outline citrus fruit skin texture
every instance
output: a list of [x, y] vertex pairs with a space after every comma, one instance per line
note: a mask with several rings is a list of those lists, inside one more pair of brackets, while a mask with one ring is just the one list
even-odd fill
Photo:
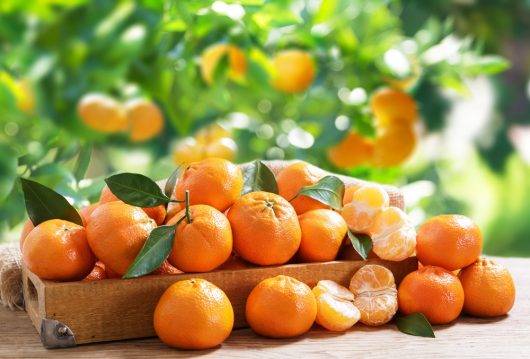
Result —
[[125, 274], [129, 267], [137, 256], [152, 230], [157, 227], [155, 223], [141, 208], [128, 205], [119, 201], [115, 201], [102, 204], [92, 213], [87, 226], [87, 237], [90, 247], [99, 259], [108, 268], [120, 275]]
[[24, 224], [19, 238], [19, 247], [21, 252], [22, 252], [23, 247], [25, 240], [27, 236], [35, 227], [29, 218]]
[[162, 113], [156, 104], [146, 99], [135, 99], [128, 101], [125, 105], [125, 110], [129, 125], [129, 139], [133, 142], [144, 142], [153, 138], [160, 134], [164, 127], [164, 119]]
[[340, 214], [331, 210], [325, 209], [317, 209], [306, 212], [298, 217], [302, 235], [298, 253], [299, 259], [303, 262], [318, 262], [331, 261], [335, 259], [337, 255], [347, 231], [347, 227], [346, 223]]
[[328, 330], [337, 332], [346, 331], [359, 321], [361, 314], [358, 308], [353, 304], [354, 296], [348, 289], [335, 282], [328, 280], [320, 280], [312, 290], [317, 302], [317, 310], [316, 323]]
[[302, 187], [312, 185], [316, 183], [326, 175], [324, 171], [317, 167], [305, 162], [296, 162], [286, 167], [278, 173], [277, 178], [279, 194], [292, 204], [298, 215], [314, 209], [325, 208], [329, 208], [328, 206], [316, 200], [306, 196], [301, 195], [293, 199], [294, 196], [299, 192]]
[[161, 266], [149, 274], [152, 275], [159, 275], [178, 274], [182, 273], [184, 272], [180, 270], [171, 265], [168, 260], [166, 260], [160, 265]]
[[[232, 252], [233, 241], [231, 228], [228, 220], [223, 213], [210, 206], [204, 205], [195, 205], [190, 207], [191, 223], [186, 219], [182, 220], [177, 226], [173, 248], [168, 258], [169, 262], [179, 269], [185, 272], [206, 272], [211, 271], [218, 267], [228, 259]], [[174, 224], [185, 215], [186, 210], [184, 209], [171, 219], [167, 224]]]
[[202, 279], [190, 279], [177, 282], [170, 286], [162, 295], [155, 309], [153, 320], [154, 328], [160, 340], [169, 346], [181, 349], [205, 349], [214, 347], [222, 343], [231, 333], [234, 321], [234, 314], [232, 306], [226, 294], [216, 286], [209, 282]]
[[413, 126], [407, 123], [395, 123], [388, 127], [380, 129], [378, 132], [378, 136], [374, 142], [374, 146], [372, 162], [375, 166], [384, 167], [396, 166], [402, 163], [412, 155], [416, 147], [417, 142], [417, 136]]
[[230, 79], [237, 81], [241, 81], [244, 77], [247, 70], [247, 63], [245, 55], [241, 49], [233, 45], [227, 44], [216, 44], [207, 48], [203, 53], [201, 59], [201, 73], [205, 82], [210, 85], [213, 83], [215, 70], [219, 62], [223, 56], [228, 56], [228, 60], [229, 70], [228, 75]]
[[465, 298], [464, 303], [464, 311], [468, 314], [480, 317], [493, 317], [505, 315], [510, 311], [514, 304], [515, 300], [515, 286], [510, 273], [505, 267], [490, 260], [483, 258], [479, 258], [476, 262], [461, 270], [459, 274], [459, 278], [462, 284]]
[[348, 168], [371, 163], [374, 152], [374, 146], [373, 141], [360, 135], [360, 134], [353, 130], [351, 130], [339, 143], [328, 149], [328, 158], [333, 165], [339, 168]]
[[228, 212], [228, 218], [232, 227], [235, 252], [245, 260], [258, 265], [277, 265], [286, 263], [298, 250], [301, 240], [301, 231], [295, 210], [285, 199], [278, 195], [266, 192], [251, 192], [238, 199]]
[[292, 94], [305, 91], [311, 84], [315, 77], [315, 65], [311, 57], [307, 52], [299, 50], [285, 50], [277, 53], [273, 59], [273, 65], [276, 71], [275, 76], [272, 81], [272, 86], [282, 92]]
[[376, 123], [378, 127], [386, 128], [394, 124], [398, 121], [410, 125], [414, 124], [418, 116], [416, 103], [410, 95], [398, 90], [389, 88], [385, 88], [378, 91], [372, 96], [370, 104], [373, 113], [376, 118]]
[[82, 121], [89, 127], [97, 131], [104, 133], [115, 133], [127, 130], [128, 122], [125, 111], [121, 104], [107, 95], [95, 93], [83, 95], [78, 104], [78, 114]]
[[345, 199], [352, 199], [347, 202], [343, 201], [344, 205], [341, 213], [351, 231], [355, 233], [368, 233], [373, 224], [375, 219], [381, 211], [389, 206], [389, 197], [386, 191], [381, 186], [373, 184], [362, 184], [346, 192]]
[[180, 200], [185, 200], [185, 190], [189, 191], [190, 205], [201, 204], [209, 205], [223, 212], [231, 206], [239, 197], [242, 190], [243, 182], [242, 174], [239, 168], [229, 161], [218, 158], [210, 158], [190, 164], [186, 169], [176, 185], [176, 198]]
[[482, 248], [482, 235], [480, 229], [467, 217], [460, 215], [441, 215], [432, 218], [425, 222], [419, 229], [417, 235], [417, 257], [420, 262], [425, 265], [430, 265], [439, 266], [451, 271], [460, 269], [471, 264], [477, 260], [480, 255]]
[[451, 322], [459, 316], [462, 310], [464, 303], [464, 291], [458, 278], [452, 273], [444, 268], [433, 266], [425, 266], [415, 271], [410, 273], [404, 278], [399, 287], [398, 293], [399, 307], [401, 312], [406, 315], [416, 312], [420, 312], [424, 314], [431, 324], [446, 324]]
[[360, 320], [364, 325], [375, 326], [382, 325], [390, 321], [397, 311], [398, 307], [397, 296], [397, 292], [394, 277], [391, 271], [384, 267], [379, 265], [365, 265], [358, 270], [352, 277], [349, 288], [355, 297], [354, 304], [359, 310], [361, 314]]
[[24, 261], [31, 272], [44, 279], [63, 281], [73, 281], [80, 280], [86, 277], [93, 270], [96, 258], [89, 247], [85, 228], [74, 223], [57, 219], [53, 219], [41, 223], [32, 230], [25, 239], [22, 252]]
[[257, 333], [263, 336], [275, 338], [285, 338], [298, 336], [308, 331], [314, 323], [317, 313], [317, 306], [315, 298], [310, 288], [305, 284], [289, 276], [280, 275], [262, 281], [253, 289], [247, 299], [246, 306], [246, 319], [252, 329]]
[[107, 279], [107, 275], [104, 264], [100, 262], [96, 262], [95, 266], [94, 267], [90, 273], [82, 280], [86, 281], [93, 281]]
[[380, 212], [376, 217], [372, 227], [369, 231], [372, 238], [373, 248], [374, 253], [381, 259], [396, 261], [400, 261], [414, 255], [416, 246], [416, 232], [414, 227], [405, 213], [400, 209], [396, 207], [387, 207]]

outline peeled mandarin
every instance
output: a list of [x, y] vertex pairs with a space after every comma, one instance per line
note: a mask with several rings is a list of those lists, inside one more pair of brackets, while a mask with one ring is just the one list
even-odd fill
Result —
[[347, 330], [359, 321], [361, 314], [358, 308], [350, 301], [338, 298], [329, 293], [322, 293], [316, 297], [317, 309], [316, 323], [328, 330], [341, 332]]
[[369, 184], [365, 184], [353, 192], [351, 201], [343, 206], [342, 215], [346, 221], [349, 229], [354, 232], [359, 233], [365, 233], [372, 227], [375, 217], [385, 208], [389, 206], [389, 197], [385, 190], [381, 186]]
[[372, 239], [374, 253], [382, 259], [396, 261], [401, 261], [413, 255], [415, 251], [416, 243], [416, 232], [414, 227], [404, 212], [400, 209], [396, 207], [389, 207], [384, 209], [377, 215], [370, 231]]

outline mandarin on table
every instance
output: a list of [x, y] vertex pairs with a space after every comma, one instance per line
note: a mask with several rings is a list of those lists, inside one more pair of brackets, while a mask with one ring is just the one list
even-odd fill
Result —
[[228, 56], [228, 66], [229, 68], [228, 75], [230, 79], [238, 81], [242, 80], [247, 70], [247, 63], [245, 55], [241, 49], [233, 45], [221, 43], [219, 44], [214, 44], [203, 51], [201, 58], [201, 73], [204, 80], [207, 84], [211, 85], [214, 80], [214, 76], [216, 68], [219, 62], [224, 56]]
[[297, 214], [301, 214], [310, 210], [321, 208], [329, 208], [328, 206], [316, 200], [302, 195], [292, 199], [299, 191], [302, 187], [315, 184], [327, 174], [319, 168], [308, 163], [299, 161], [290, 165], [281, 170], [276, 177], [278, 185], [279, 194], [291, 203]]
[[419, 229], [417, 235], [417, 258], [422, 264], [427, 265], [439, 266], [451, 271], [460, 269], [471, 264], [477, 260], [480, 255], [482, 248], [482, 235], [480, 230], [472, 220], [465, 216], [459, 215], [440, 215], [427, 220]]
[[243, 179], [241, 171], [238, 167], [229, 161], [219, 158], [209, 158], [198, 162], [192, 163], [187, 167], [176, 185], [176, 198], [183, 201], [185, 197], [185, 191], [189, 191], [191, 205], [200, 204], [204, 204], [209, 205], [223, 212], [227, 209], [239, 198], [243, 185]]
[[129, 137], [132, 142], [143, 142], [152, 139], [161, 133], [164, 127], [164, 119], [160, 110], [156, 104], [151, 101], [144, 99], [134, 99], [125, 103], [125, 109], [129, 125]]
[[24, 261], [30, 271], [34, 273], [41, 278], [50, 280], [69, 281], [82, 280], [91, 272], [95, 265], [96, 259], [87, 241], [87, 232], [84, 227], [68, 221], [57, 219], [52, 219], [41, 223], [34, 228], [27, 236], [24, 242], [22, 251]]
[[106, 95], [97, 93], [83, 95], [78, 104], [78, 114], [82, 121], [89, 127], [103, 133], [114, 133], [127, 130], [128, 122], [126, 114], [124, 109], [120, 103], [114, 99]]
[[317, 302], [317, 312], [316, 323], [328, 330], [333, 331], [344, 331], [350, 328], [359, 321], [361, 314], [358, 308], [353, 304], [354, 296], [348, 289], [335, 282], [328, 280], [320, 280], [312, 290]]
[[351, 200], [349, 202], [345, 202], [341, 213], [347, 224], [349, 229], [353, 232], [360, 233], [367, 233], [372, 226], [375, 219], [381, 211], [389, 206], [389, 197], [386, 191], [381, 186], [373, 184], [363, 184], [350, 191], [351, 195], [348, 194], [347, 199], [351, 196]]
[[480, 317], [492, 317], [501, 316], [507, 314], [513, 306], [515, 299], [515, 286], [510, 273], [505, 267], [491, 260], [483, 258], [479, 258], [476, 262], [462, 269], [458, 276], [462, 284], [464, 292], [464, 311], [468, 314]]
[[339, 143], [328, 149], [327, 156], [330, 162], [335, 166], [339, 168], [348, 168], [371, 163], [373, 155], [374, 149], [373, 141], [360, 135], [360, 134], [353, 130], [351, 130]]
[[424, 314], [431, 324], [446, 324], [451, 322], [459, 316], [462, 310], [464, 303], [464, 291], [458, 278], [452, 273], [444, 268], [427, 265], [407, 275], [400, 284], [398, 291], [399, 310], [406, 315], [416, 312]]
[[379, 258], [394, 261], [401, 261], [411, 256], [415, 253], [416, 243], [416, 232], [414, 227], [405, 213], [400, 209], [396, 207], [387, 207], [377, 215], [373, 224], [369, 231], [372, 239], [373, 251]]
[[380, 127], [385, 128], [392, 125], [397, 121], [402, 121], [407, 124], [412, 125], [416, 120], [418, 116], [416, 102], [410, 95], [398, 90], [389, 88], [378, 90], [371, 98], [370, 105], [373, 113], [376, 118], [376, 124]]
[[234, 249], [239, 256], [252, 263], [262, 265], [277, 265], [286, 263], [298, 251], [301, 240], [301, 230], [296, 213], [292, 205], [280, 196], [272, 193], [259, 191], [245, 194], [235, 202], [228, 212], [228, 216], [233, 232]]
[[281, 92], [290, 93], [298, 93], [306, 90], [311, 84], [315, 76], [315, 65], [310, 55], [304, 51], [294, 49], [292, 50], [284, 50], [277, 53], [273, 59], [273, 64], [276, 71], [272, 81], [272, 86]]
[[316, 262], [331, 261], [335, 259], [337, 255], [348, 229], [344, 220], [340, 214], [332, 210], [324, 209], [316, 209], [304, 213], [298, 216], [300, 226], [302, 235], [298, 253], [299, 259], [303, 262]]
[[[223, 264], [231, 255], [233, 243], [232, 234], [230, 223], [224, 214], [212, 207], [207, 205], [194, 205], [189, 207], [191, 222], [186, 218], [177, 225], [173, 247], [168, 259], [170, 263], [180, 270], [187, 272], [206, 272], [211, 271]], [[168, 225], [174, 224], [183, 217], [185, 217], [186, 209], [183, 209], [168, 222]]]
[[156, 228], [156, 224], [141, 208], [128, 205], [120, 201], [115, 201], [101, 204], [92, 214], [87, 225], [87, 237], [90, 247], [99, 259], [108, 268], [120, 275], [124, 275], [140, 251], [152, 230]]
[[390, 321], [397, 311], [398, 307], [396, 284], [392, 272], [383, 266], [370, 264], [362, 267], [355, 273], [351, 279], [349, 289], [355, 295], [354, 304], [359, 310], [361, 314], [360, 320], [363, 324], [371, 326], [376, 326], [384, 324]]
[[154, 311], [153, 324], [156, 332], [161, 341], [170, 346], [181, 349], [205, 349], [214, 347], [222, 343], [231, 333], [234, 321], [234, 312], [229, 299], [222, 290], [208, 281], [201, 279], [189, 279], [174, 283], [162, 295]]
[[288, 276], [280, 275], [275, 277], [269, 278], [264, 280], [254, 287], [247, 299], [246, 306], [246, 319], [251, 328], [257, 333], [266, 337], [279, 338], [285, 338], [298, 336], [308, 331], [314, 323], [317, 313], [317, 306], [315, 298], [310, 288], [306, 284]]

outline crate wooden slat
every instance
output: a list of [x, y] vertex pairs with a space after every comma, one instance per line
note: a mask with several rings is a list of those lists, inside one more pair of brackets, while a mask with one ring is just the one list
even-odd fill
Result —
[[[235, 328], [246, 327], [244, 312], [246, 299], [252, 288], [263, 279], [282, 274], [294, 277], [312, 286], [320, 279], [330, 279], [347, 286], [353, 273], [365, 264], [379, 264], [391, 269], [398, 284], [404, 276], [417, 268], [417, 258], [410, 258], [401, 262], [391, 262], [378, 259], [370, 259], [366, 261], [337, 261], [321, 263], [298, 264], [237, 270], [223, 270], [205, 273], [150, 276], [134, 279], [111, 279], [89, 282], [55, 282], [42, 280], [23, 266], [23, 286], [26, 309], [36, 329], [40, 334], [43, 321], [55, 320], [65, 325], [70, 329], [77, 344], [147, 337], [156, 335], [152, 326], [152, 317], [157, 301], [166, 288], [176, 281], [192, 278], [203, 278], [215, 284], [225, 291], [235, 310]], [[55, 344], [46, 343], [47, 339], [40, 335], [44, 345], [53, 346]]]

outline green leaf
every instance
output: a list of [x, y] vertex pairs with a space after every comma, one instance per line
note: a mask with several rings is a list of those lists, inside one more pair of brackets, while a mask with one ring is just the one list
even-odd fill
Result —
[[397, 316], [396, 322], [398, 329], [402, 332], [406, 334], [423, 337], [436, 338], [431, 325], [425, 316], [422, 313], [416, 312], [406, 316]]
[[176, 227], [180, 221], [173, 225], [167, 225], [158, 227], [151, 231], [149, 236], [141, 250], [123, 277], [124, 278], [133, 278], [145, 275], [150, 273], [159, 267], [167, 258], [172, 250], [175, 237]]
[[344, 183], [337, 177], [329, 175], [331, 176], [326, 176], [313, 185], [302, 187], [300, 190], [291, 201], [295, 198], [301, 195], [307, 196], [331, 207], [336, 210], [342, 210], [342, 201], [345, 189]]
[[89, 165], [92, 153], [92, 146], [89, 145], [89, 146], [82, 147], [79, 153], [73, 173], [78, 182], [79, 181], [83, 179], [85, 175]]
[[255, 160], [243, 169], [243, 184], [242, 195], [248, 193], [258, 191], [264, 191], [273, 193], [278, 194], [278, 186], [274, 175], [270, 169], [260, 160]]
[[177, 167], [173, 172], [169, 178], [168, 178], [164, 187], [164, 192], [167, 197], [171, 198], [171, 194], [172, 195], [176, 185], [180, 172], [180, 170], [182, 166], [182, 164], [181, 164], [177, 166]]
[[368, 258], [369, 253], [372, 248], [372, 240], [368, 235], [364, 234], [354, 234], [348, 229], [347, 233], [351, 243], [355, 251], [365, 260]]
[[467, 75], [471, 76], [484, 75], [491, 75], [499, 73], [505, 70], [510, 67], [510, 62], [506, 59], [500, 56], [492, 55], [488, 55], [475, 58], [468, 61], [464, 61], [463, 68], [463, 72]]
[[156, 182], [145, 176], [140, 174], [130, 173], [123, 173], [111, 176], [105, 179], [105, 181], [112, 193], [125, 203], [135, 206], [142, 207], [155, 207], [159, 205], [168, 203], [170, 200], [162, 191]]
[[82, 219], [77, 211], [63, 196], [49, 188], [39, 183], [27, 179], [21, 178], [21, 183], [28, 215], [32, 222], [36, 226], [45, 221], [52, 219], [60, 219], [69, 221], [81, 225], [83, 225]]

